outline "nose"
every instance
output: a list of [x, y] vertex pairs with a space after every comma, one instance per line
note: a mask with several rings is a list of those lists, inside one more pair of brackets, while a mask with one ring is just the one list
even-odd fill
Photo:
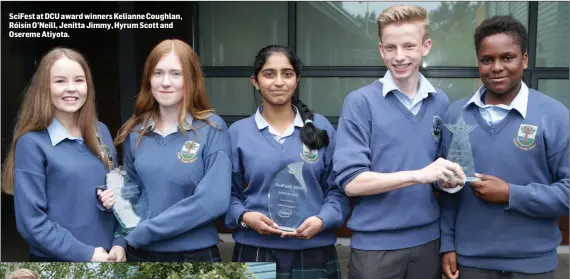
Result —
[[395, 61], [396, 60], [397, 61], [401, 61], [405, 60], [404, 50], [402, 48], [398, 47], [396, 51]]
[[274, 84], [277, 86], [283, 86], [284, 84], [284, 80], [282, 75], [280, 74], [278, 74], [275, 80]]
[[170, 86], [170, 80], [169, 75], [165, 74], [162, 79], [161, 84], [162, 86], [166, 87]]
[[495, 72], [500, 72], [504, 69], [504, 65], [503, 64], [500, 60], [501, 59], [497, 59], [493, 62], [492, 67], [492, 71]]
[[77, 90], [76, 86], [73, 82], [69, 82], [66, 89], [67, 92], [75, 92]]

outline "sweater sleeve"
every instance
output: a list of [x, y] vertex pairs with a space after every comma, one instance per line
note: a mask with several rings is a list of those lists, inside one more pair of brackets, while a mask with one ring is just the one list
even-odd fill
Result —
[[370, 117], [370, 112], [364, 100], [355, 100], [357, 96], [350, 94], [347, 98], [342, 109], [341, 115], [339, 119], [338, 130], [336, 134], [336, 144], [333, 159], [333, 173], [335, 181], [339, 188], [344, 192], [346, 185], [363, 172], [370, 171], [371, 161], [371, 152], [370, 148], [371, 134], [369, 129]]
[[242, 163], [240, 159], [239, 150], [237, 146], [238, 140], [234, 138], [232, 133], [230, 132], [231, 143], [232, 165], [232, 185], [229, 209], [225, 216], [225, 225], [227, 228], [236, 229], [240, 228], [238, 222], [239, 217], [246, 209], [243, 203], [245, 199], [243, 193], [244, 185], [243, 174], [243, 170], [241, 166]]
[[548, 167], [554, 172], [552, 176], [556, 178], [556, 182], [552, 184], [531, 183], [527, 185], [523, 185], [509, 184], [509, 205], [504, 209], [515, 211], [533, 217], [551, 217], [568, 216], [569, 212], [569, 192], [568, 137], [566, 137], [566, 143], [564, 147], [553, 155], [548, 158]]
[[33, 138], [23, 135], [18, 141], [16, 145], [14, 179], [14, 196], [17, 230], [26, 241], [31, 245], [51, 254], [55, 259], [67, 261], [76, 261], [81, 262], [90, 261], [96, 247], [85, 244], [73, 236], [69, 231], [58, 224], [53, 222], [49, 219], [47, 214], [48, 208], [46, 192], [46, 181], [45, 166], [47, 163], [43, 152]]
[[333, 156], [335, 144], [335, 137], [336, 132], [330, 123], [326, 123], [328, 124], [326, 129], [329, 136], [329, 145], [325, 150], [324, 162], [325, 170], [322, 176], [321, 183], [323, 185], [324, 195], [324, 203], [321, 207], [319, 214], [317, 216], [323, 220], [323, 226], [322, 230], [337, 229], [342, 226], [350, 211], [349, 199], [345, 194], [341, 192], [339, 188], [336, 184], [333, 175]]
[[160, 240], [167, 239], [191, 230], [195, 228], [213, 221], [227, 211], [230, 200], [231, 184], [231, 172], [230, 145], [229, 136], [224, 122], [223, 130], [214, 132], [208, 143], [208, 147], [204, 157], [205, 175], [198, 184], [193, 195], [178, 202], [157, 216], [142, 222], [133, 229], [125, 239], [134, 247], [141, 247]]

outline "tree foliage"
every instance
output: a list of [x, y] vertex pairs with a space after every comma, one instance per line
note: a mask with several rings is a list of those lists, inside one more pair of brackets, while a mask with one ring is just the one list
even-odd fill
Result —
[[35, 271], [40, 274], [41, 279], [93, 279], [97, 278], [138, 279], [153, 279], [157, 278], [164, 279], [247, 279], [253, 278], [245, 263], [162, 263], [158, 262], [138, 263], [45, 263], [34, 263], [4, 263], [0, 264], [0, 271], [6, 278], [13, 271], [20, 268], [26, 268]]

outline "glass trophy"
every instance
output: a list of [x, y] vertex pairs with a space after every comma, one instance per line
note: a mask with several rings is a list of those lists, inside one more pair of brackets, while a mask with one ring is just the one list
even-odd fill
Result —
[[278, 225], [278, 229], [290, 232], [295, 231], [307, 217], [307, 208], [308, 202], [306, 185], [303, 176], [303, 162], [296, 162], [288, 165], [277, 172], [274, 177], [271, 183], [268, 197], [270, 218]]
[[125, 183], [125, 176], [126, 172], [120, 168], [115, 168], [108, 173], [106, 177], [107, 187], [113, 190], [115, 194], [115, 202], [112, 209], [115, 216], [122, 227], [115, 232], [115, 237], [124, 236], [129, 232], [144, 219], [141, 215], [136, 212], [145, 212], [141, 208], [146, 206], [140, 194], [139, 186], [135, 183]]
[[[463, 114], [461, 114], [455, 124], [444, 124], [453, 134], [451, 142], [447, 156], [447, 160], [457, 163], [463, 170], [466, 176], [463, 182], [473, 182], [480, 181], [480, 179], [474, 176], [475, 170], [473, 155], [469, 137], [469, 133], [475, 129], [478, 125], [469, 125], [464, 122]], [[455, 179], [461, 179], [457, 175]]]

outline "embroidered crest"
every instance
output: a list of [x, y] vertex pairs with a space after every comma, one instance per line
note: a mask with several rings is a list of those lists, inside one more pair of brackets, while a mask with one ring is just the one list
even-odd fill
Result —
[[433, 125], [431, 129], [432, 136], [433, 136], [436, 141], [439, 141], [441, 137], [441, 128], [442, 122], [440, 117], [436, 115], [434, 115], [433, 118]]
[[528, 125], [530, 124], [521, 124], [516, 137], [513, 140], [516, 146], [521, 149], [524, 150], [529, 150], [533, 149], [536, 145], [535, 140], [537, 134], [538, 128], [538, 126]]
[[303, 145], [303, 149], [301, 154], [301, 158], [305, 161], [309, 163], [315, 163], [317, 160], [318, 162], [318, 151], [316, 150], [310, 150], [304, 143]]
[[105, 157], [106, 156], [109, 162], [109, 169], [111, 169], [114, 165], [114, 160], [113, 155], [109, 147], [110, 146], [104, 145], [106, 144], [102, 144], [98, 147], [100, 148], [101, 156]]
[[197, 157], [197, 152], [200, 146], [200, 144], [194, 141], [186, 141], [183, 146], [180, 152], [177, 153], [178, 157], [179, 160], [184, 163], [190, 163], [196, 161]]

